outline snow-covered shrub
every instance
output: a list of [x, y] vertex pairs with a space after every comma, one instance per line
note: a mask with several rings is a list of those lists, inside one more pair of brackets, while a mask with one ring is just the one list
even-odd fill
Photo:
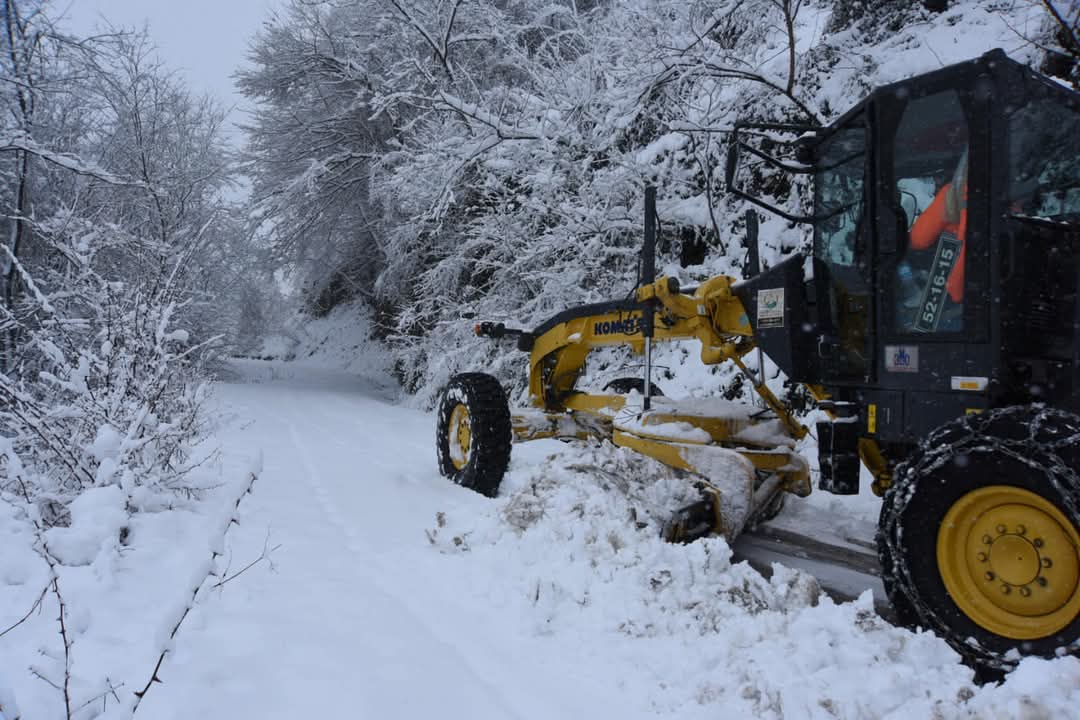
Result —
[[229, 253], [237, 251], [235, 216], [220, 198], [231, 181], [221, 131], [224, 113], [207, 99], [194, 97], [156, 61], [145, 33], [108, 33], [86, 41], [67, 37], [52, 25], [46, 4], [13, 2], [0, 9], [8, 30], [0, 58], [0, 109], [0, 214], [5, 239], [0, 247], [0, 499], [49, 509], [29, 516], [46, 525], [66, 522], [67, 508], [86, 488], [117, 485], [125, 492], [129, 513], [152, 502], [159, 494], [194, 492], [184, 479], [204, 429], [205, 361], [219, 328], [233, 327], [232, 314], [207, 302], [230, 288]]
[[66, 505], [88, 487], [118, 484], [128, 495], [132, 510], [163, 491], [192, 492], [182, 481], [191, 466], [191, 451], [206, 430], [202, 405], [206, 388], [202, 366], [213, 340], [193, 341], [188, 330], [176, 323], [186, 303], [179, 262], [164, 274], [126, 281], [110, 280], [94, 269], [100, 255], [91, 245], [104, 239], [99, 232], [81, 244], [64, 242], [73, 238], [53, 237], [55, 245], [66, 250], [62, 270], [34, 278], [20, 267], [21, 280], [30, 291], [13, 310], [4, 313], [6, 331], [19, 337], [18, 355], [0, 374], [0, 432], [7, 440], [7, 473], [0, 482], [4, 491], [32, 500], [46, 500]]

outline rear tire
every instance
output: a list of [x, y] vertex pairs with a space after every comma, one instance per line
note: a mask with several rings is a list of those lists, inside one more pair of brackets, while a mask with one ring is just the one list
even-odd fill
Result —
[[507, 399], [502, 387], [496, 378], [482, 373], [467, 373], [454, 376], [441, 395], [438, 408], [436, 442], [440, 472], [455, 483], [489, 497], [495, 496], [509, 463], [512, 437], [512, 427]]
[[1019, 658], [1008, 653], [1053, 657], [1061, 652], [1080, 653], [1080, 483], [1077, 472], [1080, 455], [1080, 417], [1059, 410], [1029, 407], [1012, 407], [960, 418], [933, 432], [898, 470], [896, 479], [884, 499], [879, 526], [878, 543], [885, 588], [903, 624], [931, 629], [956, 649], [970, 664], [982, 670], [1010, 670]]

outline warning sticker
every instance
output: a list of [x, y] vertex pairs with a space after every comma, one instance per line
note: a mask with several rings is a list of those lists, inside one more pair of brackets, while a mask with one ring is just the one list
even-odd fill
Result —
[[886, 372], [919, 373], [918, 345], [886, 345], [884, 349]]
[[758, 290], [757, 315], [757, 322], [758, 328], [775, 328], [784, 326], [785, 296], [784, 288], [771, 288]]

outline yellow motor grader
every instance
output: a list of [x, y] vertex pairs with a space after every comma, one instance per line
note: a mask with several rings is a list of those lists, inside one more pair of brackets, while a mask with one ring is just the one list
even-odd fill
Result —
[[[511, 442], [544, 437], [601, 438], [687, 472], [701, 487], [702, 500], [678, 512], [663, 531], [671, 541], [689, 541], [713, 531], [733, 540], [746, 525], [776, 512], [787, 493], [803, 497], [812, 491], [808, 464], [793, 448], [809, 431], [742, 358], [760, 349], [794, 382], [804, 385], [830, 420], [816, 424], [821, 491], [856, 494], [864, 465], [883, 500], [876, 547], [885, 589], [901, 623], [934, 630], [977, 667], [1007, 671], [1024, 655], [1052, 656], [1080, 652], [1080, 350], [1080, 95], [993, 50], [980, 58], [878, 89], [826, 128], [741, 123], [734, 130], [725, 172], [728, 192], [813, 230], [813, 247], [740, 281], [723, 275], [686, 288], [671, 277], [655, 278], [655, 190], [647, 187], [640, 282], [632, 298], [570, 308], [530, 331], [481, 322], [478, 335], [513, 339], [529, 356], [529, 407], [511, 413], [501, 383], [482, 372], [455, 376], [443, 392], [438, 409], [437, 444], [440, 470], [455, 482], [493, 497], [508, 466]], [[675, 401], [661, 396], [651, 377], [653, 343], [696, 338], [703, 364], [733, 363], [750, 381], [770, 412], [723, 401]], [[738, 179], [750, 171], [807, 175], [813, 190], [813, 214], [796, 216], [741, 189]], [[644, 355], [644, 376], [617, 380], [601, 395], [575, 389], [590, 350], [623, 344]]]

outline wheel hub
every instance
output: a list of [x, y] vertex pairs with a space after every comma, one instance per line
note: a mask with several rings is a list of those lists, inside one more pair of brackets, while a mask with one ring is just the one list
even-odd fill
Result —
[[992, 541], [987, 562], [992, 570], [1003, 582], [1012, 586], [1024, 586], [1034, 581], [1039, 574], [1040, 566], [1039, 554], [1032, 544], [1018, 534], [1005, 534]]
[[1072, 622], [1080, 611], [1080, 534], [1059, 509], [1040, 495], [1012, 486], [988, 486], [962, 496], [948, 511], [939, 530], [937, 542], [938, 565], [943, 582], [953, 600], [966, 615], [982, 627], [1004, 637], [1021, 640], [1041, 638], [1059, 631]]
[[448, 437], [451, 461], [457, 470], [461, 470], [468, 464], [471, 448], [472, 437], [470, 416], [467, 407], [460, 403], [453, 408], [448, 426]]

